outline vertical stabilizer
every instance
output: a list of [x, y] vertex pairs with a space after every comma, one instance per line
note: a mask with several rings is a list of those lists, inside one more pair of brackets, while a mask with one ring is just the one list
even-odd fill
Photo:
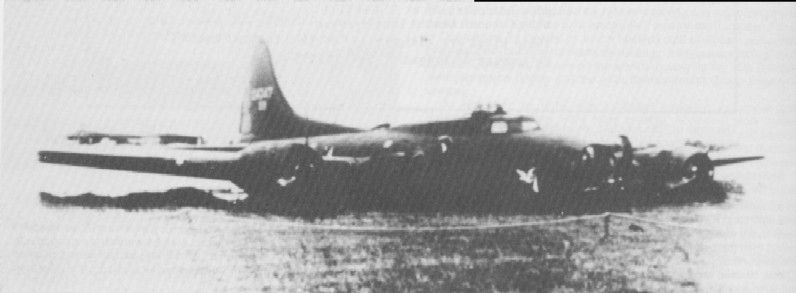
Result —
[[292, 109], [286, 100], [276, 80], [269, 50], [265, 41], [259, 40], [256, 45], [252, 62], [252, 75], [243, 102], [240, 129], [243, 142], [284, 137], [285, 132], [289, 130], [292, 123], [296, 118]]
[[279, 86], [274, 72], [270, 53], [265, 41], [260, 40], [256, 46], [252, 63], [252, 72], [248, 87], [242, 103], [240, 128], [241, 142], [245, 143], [254, 141], [331, 134], [357, 132], [361, 130], [334, 124], [314, 121], [297, 116], [286, 100]]

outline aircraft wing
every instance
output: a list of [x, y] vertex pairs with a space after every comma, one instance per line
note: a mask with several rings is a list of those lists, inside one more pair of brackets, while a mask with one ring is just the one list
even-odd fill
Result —
[[220, 148], [204, 147], [189, 147], [175, 148], [164, 146], [74, 146], [48, 150], [43, 150], [38, 153], [39, 161], [47, 163], [62, 164], [107, 169], [196, 177], [214, 179], [229, 179], [236, 166], [239, 157], [236, 147], [224, 147]]
[[755, 160], [759, 160], [765, 158], [762, 156], [756, 156], [734, 157], [719, 157], [713, 158], [711, 155], [711, 160], [716, 167], [721, 166], [744, 162], [749, 161]]
[[750, 155], [750, 153], [754, 154], [754, 150], [746, 149], [742, 148], [740, 149], [734, 146], [712, 146], [703, 148], [709, 155], [714, 166], [717, 167], [750, 161], [763, 159], [765, 156], [755, 155]]

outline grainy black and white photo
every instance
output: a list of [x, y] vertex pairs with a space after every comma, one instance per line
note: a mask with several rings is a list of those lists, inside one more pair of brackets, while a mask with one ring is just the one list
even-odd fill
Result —
[[122, 1], [4, 1], [0, 210], [0, 292], [794, 292], [796, 200], [796, 57], [796, 3], [490, 3], [411, 1]]

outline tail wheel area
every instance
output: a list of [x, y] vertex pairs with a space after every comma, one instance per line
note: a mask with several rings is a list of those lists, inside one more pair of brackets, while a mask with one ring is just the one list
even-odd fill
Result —
[[299, 184], [305, 184], [312, 180], [318, 173], [322, 165], [323, 161], [319, 154], [307, 147], [302, 145], [298, 145], [290, 148], [286, 156], [280, 162], [274, 181], [277, 187], [286, 187]]

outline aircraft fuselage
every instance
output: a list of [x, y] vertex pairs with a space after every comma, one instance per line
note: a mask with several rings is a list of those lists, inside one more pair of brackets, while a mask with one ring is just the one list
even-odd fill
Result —
[[386, 180], [406, 185], [434, 185], [461, 186], [481, 181], [485, 189], [496, 190], [491, 184], [525, 186], [530, 194], [575, 192], [587, 188], [598, 188], [611, 181], [616, 163], [614, 148], [590, 144], [549, 134], [540, 130], [533, 119], [526, 117], [505, 117], [501, 115], [482, 118], [474, 118], [385, 128], [353, 133], [262, 141], [253, 143], [241, 151], [241, 162], [246, 166], [235, 182], [253, 193], [267, 193], [273, 186], [292, 184], [291, 178], [297, 177], [294, 171], [300, 169], [301, 160], [292, 159], [300, 152], [303, 160], [312, 162], [313, 168], [337, 168], [338, 172], [347, 172], [345, 168], [364, 170], [357, 173], [360, 177], [364, 176], [370, 179], [360, 184], [384, 186]]

